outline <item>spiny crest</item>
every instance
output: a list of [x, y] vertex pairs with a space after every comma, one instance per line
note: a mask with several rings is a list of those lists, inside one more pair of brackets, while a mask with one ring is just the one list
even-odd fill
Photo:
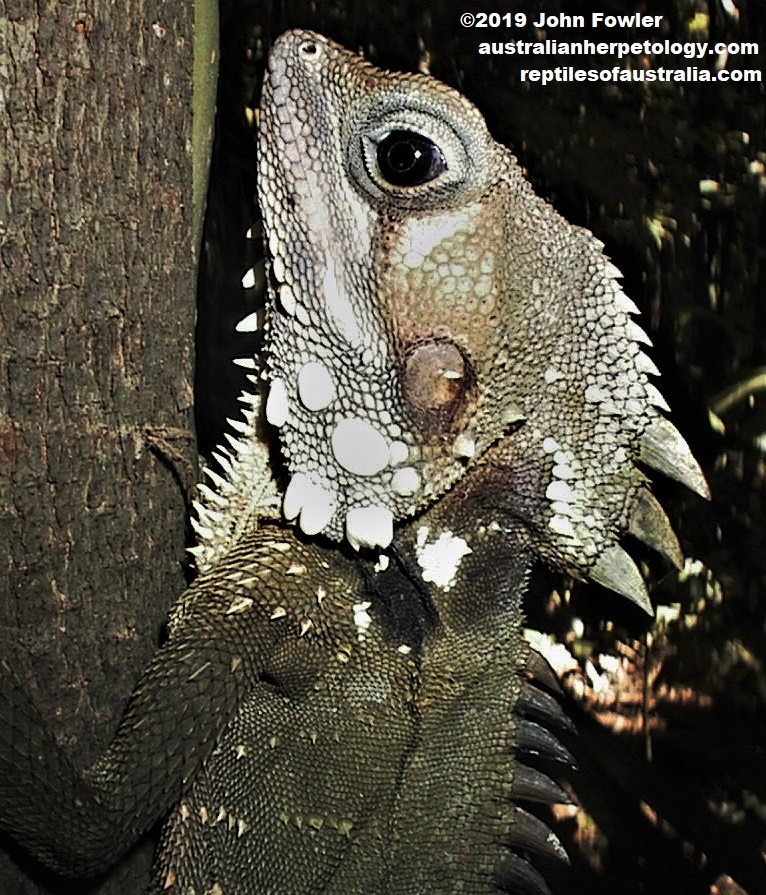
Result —
[[278, 518], [281, 499], [270, 468], [268, 447], [260, 434], [260, 383], [257, 375], [249, 374], [248, 379], [254, 390], [243, 392], [239, 400], [243, 403], [242, 418], [226, 420], [235, 434], [227, 432], [225, 436], [228, 443], [217, 446], [213, 456], [221, 472], [207, 466], [203, 468], [203, 480], [198, 486], [199, 498], [193, 502], [194, 511], [191, 521], [199, 542], [189, 549], [200, 572], [206, 571], [225, 555], [261, 518]]
[[[540, 653], [530, 649], [527, 665], [527, 680], [523, 685], [514, 709], [518, 745], [511, 792], [513, 799], [523, 802], [572, 805], [572, 799], [560, 785], [533, 765], [539, 757], [575, 768], [576, 764], [571, 753], [550, 728], [573, 732], [575, 728], [562, 710], [557, 700], [546, 688], [560, 693], [555, 674]], [[559, 839], [547, 825], [523, 808], [516, 806], [512, 810], [506, 848], [497, 869], [496, 882], [501, 889], [510, 893], [524, 892], [530, 895], [550, 895], [550, 891], [543, 877], [527, 859], [530, 854], [568, 862], [568, 857]]]
[[682, 436], [661, 413], [669, 407], [648, 377], [659, 375], [656, 367], [643, 350], [651, 341], [630, 316], [638, 311], [616, 282], [620, 272], [600, 254], [601, 244], [591, 240], [599, 259], [590, 262], [582, 290], [586, 300], [575, 313], [584, 313], [584, 318], [571, 328], [572, 338], [587, 341], [568, 358], [582, 368], [575, 374], [559, 374], [561, 362], [544, 374], [551, 393], [536, 397], [538, 407], [529, 413], [527, 423], [506, 440], [504, 461], [517, 488], [525, 488], [536, 479], [539, 490], [537, 497], [518, 498], [516, 505], [527, 522], [537, 551], [547, 560], [580, 578], [588, 578], [630, 599], [651, 614], [651, 605], [640, 571], [618, 541], [626, 531], [658, 551], [679, 567], [684, 560], [667, 516], [649, 490], [648, 483], [637, 464], [645, 464], [671, 476], [704, 497], [710, 497], [705, 479]]

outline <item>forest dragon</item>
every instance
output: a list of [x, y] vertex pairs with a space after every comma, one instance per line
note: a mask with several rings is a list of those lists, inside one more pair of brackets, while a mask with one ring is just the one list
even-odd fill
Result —
[[[194, 895], [530, 893], [549, 891], [527, 855], [565, 856], [556, 835], [518, 803], [566, 801], [562, 787], [535, 767], [535, 754], [568, 761], [570, 755], [549, 728], [568, 724], [550, 690], [551, 672], [523, 638], [522, 601], [534, 561], [607, 587], [652, 611], [642, 576], [618, 540], [629, 532], [679, 564], [681, 549], [642, 469], [650, 466], [707, 497], [706, 482], [650, 378], [658, 374], [616, 270], [590, 232], [571, 225], [533, 193], [511, 151], [492, 140], [478, 111], [461, 95], [426, 75], [386, 73], [317, 34], [295, 31], [283, 35], [271, 49], [260, 114], [259, 199], [264, 221], [270, 295], [266, 358], [242, 359], [252, 371], [242, 414], [201, 484], [195, 519], [197, 579], [172, 611], [168, 639], [142, 677], [111, 747], [95, 765], [82, 772], [60, 751], [7, 665], [0, 676], [0, 825], [48, 866], [73, 877], [105, 871], [155, 820], [166, 816], [153, 891]], [[274, 476], [268, 447], [276, 437], [284, 467]], [[263, 323], [255, 314], [239, 324], [245, 331]]]

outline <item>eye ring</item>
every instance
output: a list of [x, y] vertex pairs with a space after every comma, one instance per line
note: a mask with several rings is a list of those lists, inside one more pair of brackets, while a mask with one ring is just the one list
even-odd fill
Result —
[[376, 144], [375, 151], [378, 170], [381, 176], [390, 186], [404, 188], [421, 186], [434, 180], [447, 170], [447, 165], [442, 152], [435, 142], [418, 132], [402, 129], [394, 129], [385, 134]]
[[347, 125], [350, 139], [345, 140], [348, 165], [358, 188], [389, 210], [410, 208], [436, 209], [449, 203], [457, 193], [473, 183], [480, 167], [483, 171], [487, 154], [482, 148], [481, 133], [473, 140], [452, 122], [449, 115], [439, 115], [429, 108], [420, 108], [411, 96], [389, 91], [384, 99], [376, 95], [358, 109]]

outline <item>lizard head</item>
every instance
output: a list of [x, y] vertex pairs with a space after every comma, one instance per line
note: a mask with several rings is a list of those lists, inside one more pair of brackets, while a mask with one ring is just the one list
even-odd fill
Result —
[[497, 250], [503, 236], [503, 220], [485, 200], [502, 186], [509, 159], [507, 151], [492, 140], [479, 113], [457, 93], [426, 76], [383, 73], [359, 57], [314, 34], [294, 31], [283, 36], [272, 49], [260, 116], [259, 198], [268, 237], [274, 307], [270, 320], [270, 386], [266, 418], [278, 427], [291, 478], [284, 497], [284, 512], [307, 532], [347, 538], [356, 546], [388, 546], [395, 522], [413, 515], [443, 493], [520, 413], [502, 377], [504, 271]]
[[265, 416], [277, 428], [290, 476], [282, 509], [307, 533], [347, 539], [355, 546], [387, 547], [396, 522], [415, 515], [489, 457], [506, 478], [497, 485], [548, 560], [575, 573], [620, 564], [603, 558], [635, 517], [675, 555], [678, 550], [666, 519], [648, 493], [638, 460], [660, 467], [704, 494], [706, 483], [680, 435], [660, 414], [665, 402], [648, 378], [658, 372], [641, 347], [649, 340], [631, 318], [637, 309], [618, 284], [619, 272], [602, 253], [602, 245], [588, 231], [570, 225], [532, 191], [511, 151], [493, 140], [479, 112], [463, 96], [427, 75], [387, 73], [328, 40], [310, 32], [288, 32], [271, 50], [260, 115], [259, 198], [266, 228], [273, 306], [269, 322], [269, 390]]

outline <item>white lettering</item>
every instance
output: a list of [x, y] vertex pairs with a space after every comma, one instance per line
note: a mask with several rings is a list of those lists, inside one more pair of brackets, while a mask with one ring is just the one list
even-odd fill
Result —
[[644, 15], [637, 13], [630, 15], [607, 15], [603, 13], [592, 13], [592, 27], [596, 27], [619, 28], [623, 29], [632, 28], [644, 28], [659, 27], [663, 17], [662, 15]]

